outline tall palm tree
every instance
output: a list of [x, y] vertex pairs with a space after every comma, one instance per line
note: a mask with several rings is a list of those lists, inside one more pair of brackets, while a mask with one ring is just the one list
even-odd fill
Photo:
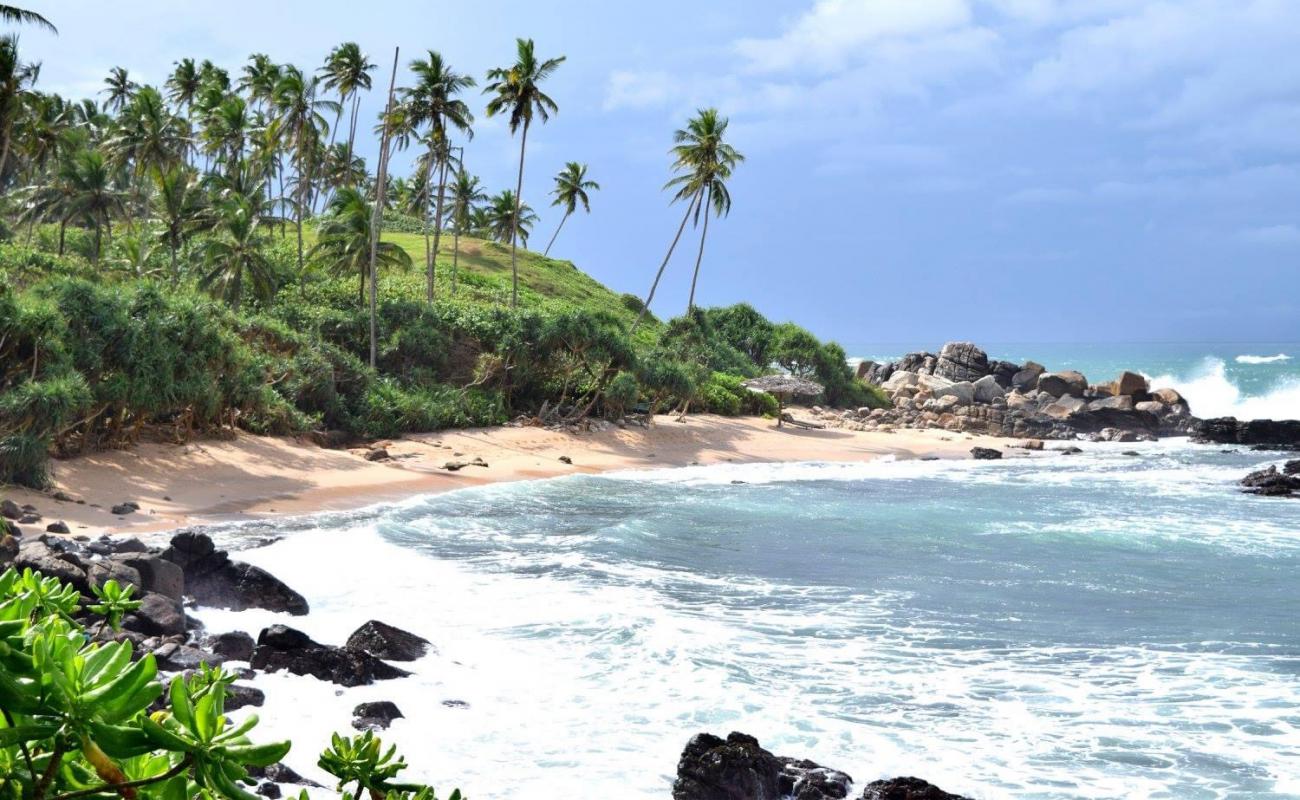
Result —
[[201, 77], [195, 62], [193, 58], [184, 58], [174, 63], [174, 70], [165, 83], [169, 98], [179, 111], [189, 112], [201, 85]]
[[328, 127], [324, 114], [336, 110], [339, 104], [316, 97], [320, 83], [319, 77], [307, 78], [298, 67], [289, 65], [284, 68], [275, 92], [275, 101], [284, 130], [293, 137], [293, 147], [296, 159], [297, 183], [296, 214], [298, 272], [302, 273], [304, 264], [303, 239], [303, 217], [307, 210], [308, 192], [311, 180], [309, 172], [320, 132]]
[[123, 216], [125, 209], [124, 193], [115, 188], [114, 171], [101, 151], [95, 150], [82, 150], [73, 154], [60, 168], [59, 179], [67, 193], [67, 209], [69, 216], [83, 219], [94, 228], [94, 240], [93, 263], [98, 264], [102, 249], [103, 232], [112, 237], [112, 218]]
[[110, 71], [109, 75], [104, 82], [106, 87], [102, 93], [107, 95], [105, 102], [105, 108], [115, 113], [119, 113], [138, 89], [138, 85], [130, 79], [127, 69], [116, 65]]
[[2, 180], [9, 156], [15, 126], [21, 116], [40, 71], [39, 64], [24, 63], [20, 60], [18, 48], [18, 37], [11, 35], [0, 36], [0, 180]]
[[537, 222], [537, 217], [526, 203], [519, 203], [513, 192], [509, 190], [505, 190], [490, 198], [488, 208], [489, 230], [494, 239], [502, 243], [513, 242], [517, 239], [522, 241], [526, 247], [532, 227]]
[[427, 284], [426, 288], [427, 300], [431, 303], [434, 297], [436, 256], [439, 249], [450, 147], [449, 129], [454, 128], [472, 138], [473, 116], [466, 103], [455, 96], [462, 91], [477, 85], [472, 77], [458, 73], [436, 51], [428, 50], [426, 58], [413, 60], [409, 66], [415, 77], [414, 86], [403, 90], [402, 95], [409, 125], [415, 128], [425, 127], [428, 146], [423, 184], [426, 190], [422, 216], [427, 223], [430, 214], [429, 199], [434, 183], [433, 176], [437, 174], [437, 200], [433, 215], [433, 238], [431, 243], [426, 226], [425, 238]]
[[551, 193], [554, 197], [553, 206], [564, 206], [565, 212], [543, 254], [547, 256], [565, 222], [576, 210], [579, 202], [586, 213], [590, 212], [588, 191], [600, 190], [599, 184], [586, 178], [587, 165], [576, 162], [568, 162], [560, 173], [555, 176], [555, 187]]
[[44, 173], [49, 165], [57, 161], [62, 152], [67, 132], [75, 122], [69, 106], [57, 95], [33, 93], [28, 98], [27, 107], [21, 118], [21, 131], [16, 139], [22, 144], [22, 153], [27, 163], [27, 168], [31, 178]]
[[247, 93], [251, 104], [262, 110], [267, 110], [272, 104], [276, 85], [280, 77], [280, 67], [272, 61], [268, 55], [261, 53], [254, 53], [242, 68], [242, 75], [237, 84], [239, 90]]
[[162, 236], [170, 251], [171, 273], [173, 284], [179, 279], [178, 253], [192, 230], [198, 227], [205, 209], [204, 198], [197, 175], [193, 169], [184, 164], [175, 164], [166, 168], [156, 167], [152, 173], [156, 190], [153, 198], [158, 216], [165, 226]]
[[367, 56], [355, 42], [345, 42], [332, 50], [320, 72], [324, 79], [323, 88], [338, 93], [339, 101], [335, 119], [335, 126], [329, 142], [332, 147], [340, 123], [343, 109], [351, 101], [348, 136], [344, 163], [351, 163], [358, 117], [361, 90], [369, 91], [372, 85], [371, 72], [376, 68], [376, 64], [370, 63]]
[[487, 199], [487, 195], [483, 190], [478, 178], [467, 173], [462, 164], [456, 175], [451, 187], [451, 203], [449, 215], [454, 234], [452, 276], [452, 294], [456, 295], [458, 288], [458, 271], [459, 239], [463, 231], [472, 230], [472, 214], [479, 204]]
[[700, 109], [694, 118], [688, 121], [687, 127], [675, 132], [673, 153], [677, 156], [672, 168], [680, 173], [666, 184], [665, 188], [678, 187], [675, 199], [695, 198], [697, 220], [703, 210], [703, 224], [688, 303], [688, 311], [694, 308], [694, 297], [708, 229], [709, 216], [711, 209], [720, 217], [728, 215], [731, 205], [731, 199], [726, 182], [731, 176], [736, 165], [744, 161], [744, 156], [723, 140], [730, 120], [721, 116], [716, 108]]
[[116, 130], [102, 145], [114, 168], [129, 170], [134, 179], [132, 193], [132, 215], [139, 208], [143, 180], [154, 168], [164, 168], [183, 161], [188, 146], [187, 125], [181, 118], [174, 115], [166, 104], [160, 92], [153, 87], [143, 87], [132, 96], [119, 116]]
[[214, 164], [223, 166], [228, 170], [243, 159], [248, 140], [253, 127], [253, 118], [245, 100], [237, 95], [230, 95], [205, 115], [202, 137], [205, 154], [212, 157]]
[[[370, 253], [373, 207], [363, 190], [349, 185], [339, 189], [331, 201], [318, 233], [318, 242], [310, 252], [311, 260], [337, 273], [354, 272], [359, 275], [359, 297], [364, 301]], [[411, 266], [411, 258], [404, 248], [392, 242], [379, 241], [376, 253], [377, 266], [384, 267]]]
[[0, 5], [0, 22], [15, 24], [29, 24], [38, 26], [56, 34], [58, 33], [57, 28], [43, 16], [35, 12], [10, 5]]
[[252, 201], [244, 195], [234, 195], [220, 203], [215, 210], [213, 235], [203, 241], [202, 255], [204, 264], [199, 286], [230, 303], [238, 311], [244, 292], [244, 282], [248, 282], [254, 296], [260, 300], [270, 300], [275, 290], [274, 270], [267, 256], [267, 236], [261, 230], [262, 216]]
[[[521, 202], [527, 135], [532, 120], [536, 115], [544, 124], [558, 109], [557, 104], [541, 90], [540, 85], [545, 79], [552, 75], [564, 60], [564, 56], [541, 61], [535, 56], [533, 40], [519, 38], [517, 42], [517, 59], [512, 67], [491, 69], [487, 75], [489, 84], [484, 91], [493, 95], [487, 106], [487, 112], [490, 117], [500, 113], [509, 113], [509, 126], [512, 133], [521, 132], [520, 156], [516, 189], [513, 195], [517, 204]], [[512, 234], [511, 241], [512, 289], [511, 307], [517, 306], [518, 280], [516, 240]], [[522, 215], [517, 207], [515, 217], [522, 220]]]

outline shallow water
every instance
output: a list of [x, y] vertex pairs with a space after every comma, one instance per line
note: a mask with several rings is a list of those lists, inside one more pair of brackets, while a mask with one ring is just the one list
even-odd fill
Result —
[[[1279, 458], [1161, 442], [1124, 457], [1135, 446], [1088, 445], [1086, 454], [1034, 460], [725, 466], [500, 485], [412, 500], [395, 507], [274, 524], [285, 539], [240, 555], [278, 574], [310, 599], [312, 615], [287, 622], [336, 644], [365, 619], [377, 618], [424, 634], [441, 652], [415, 664], [415, 677], [338, 693], [335, 686], [280, 674], [256, 679], [269, 695], [264, 725], [299, 741], [288, 763], [308, 774], [330, 730], [348, 727], [352, 705], [370, 699], [394, 699], [407, 715], [389, 731], [424, 778], [475, 797], [666, 797], [679, 750], [696, 731], [746, 730], [775, 752], [812, 758], [866, 780], [915, 773], [951, 791], [987, 798], [1272, 798], [1300, 796], [1300, 502], [1240, 495], [1232, 484], [1247, 470]], [[211, 630], [258, 629], [275, 615], [202, 611]], [[267, 528], [245, 525], [221, 532], [232, 545], [256, 540]]]

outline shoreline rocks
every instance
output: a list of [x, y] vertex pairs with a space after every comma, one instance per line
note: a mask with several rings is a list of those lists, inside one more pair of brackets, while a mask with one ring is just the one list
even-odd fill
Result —
[[1243, 493], [1271, 497], [1292, 497], [1300, 499], [1300, 459], [1287, 462], [1280, 471], [1276, 465], [1250, 473], [1238, 483], [1243, 487]]
[[1300, 420], [1277, 420], [1259, 419], [1242, 421], [1231, 416], [1201, 420], [1192, 439], [1199, 443], [1252, 445], [1264, 449], [1293, 450], [1300, 451]]
[[375, 681], [404, 677], [411, 674], [365, 652], [318, 643], [302, 632], [284, 625], [276, 624], [261, 630], [250, 663], [253, 669], [267, 672], [286, 671], [297, 675], [314, 677], [348, 687], [367, 685]]

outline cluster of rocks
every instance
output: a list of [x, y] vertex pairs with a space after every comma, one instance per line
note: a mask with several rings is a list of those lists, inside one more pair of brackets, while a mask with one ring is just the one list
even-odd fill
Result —
[[[673, 800], [841, 800], [849, 796], [854, 781], [848, 774], [806, 760], [777, 756], [761, 747], [754, 737], [733, 731], [724, 739], [708, 733], [696, 734], [686, 746], [679, 760], [672, 792]], [[862, 800], [968, 800], [960, 796], [946, 792], [918, 778], [903, 777], [869, 783], [860, 796]]]
[[1300, 459], [1287, 461], [1280, 470], [1276, 465], [1252, 472], [1240, 481], [1240, 485], [1244, 487], [1243, 492], [1263, 496], [1300, 498]]
[[902, 428], [932, 428], [958, 432], [1025, 438], [1124, 441], [1152, 440], [1161, 435], [1186, 435], [1198, 426], [1186, 400], [1175, 389], [1151, 389], [1145, 376], [1125, 371], [1115, 380], [1095, 385], [1077, 371], [1050, 372], [1035, 362], [1020, 364], [989, 359], [985, 351], [968, 342], [946, 343], [939, 354], [912, 353], [895, 362], [880, 364], [866, 360], [858, 366], [858, 376], [883, 388], [893, 402], [893, 408], [813, 412], [826, 423], [858, 430], [894, 430]]
[[1240, 420], [1230, 417], [1201, 420], [1195, 432], [1194, 441], [1204, 443], [1248, 445], [1261, 450], [1285, 450], [1300, 451], [1300, 420], [1272, 420], [1268, 419]]

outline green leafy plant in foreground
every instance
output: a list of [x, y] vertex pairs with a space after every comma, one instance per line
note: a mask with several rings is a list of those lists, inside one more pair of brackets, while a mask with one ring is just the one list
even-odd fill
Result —
[[[55, 578], [10, 568], [0, 575], [0, 799], [69, 800], [76, 798], [154, 798], [158, 800], [259, 800], [244, 787], [255, 784], [249, 769], [276, 765], [290, 750], [290, 742], [255, 743], [247, 735], [259, 722], [252, 713], [236, 724], [225, 713], [226, 689], [235, 678], [220, 668], [204, 665], [187, 679], [177, 674], [164, 689], [153, 654], [138, 655], [129, 641], [97, 641], [106, 626], [116, 630], [123, 616], [139, 607], [130, 588], [109, 580], [95, 590], [95, 601], [82, 613], [80, 592]], [[347, 784], [369, 793], [370, 800], [435, 800], [431, 788], [392, 781], [406, 763], [370, 733], [350, 740], [337, 737], [321, 759], [321, 766]], [[94, 636], [84, 625], [99, 619]]]

